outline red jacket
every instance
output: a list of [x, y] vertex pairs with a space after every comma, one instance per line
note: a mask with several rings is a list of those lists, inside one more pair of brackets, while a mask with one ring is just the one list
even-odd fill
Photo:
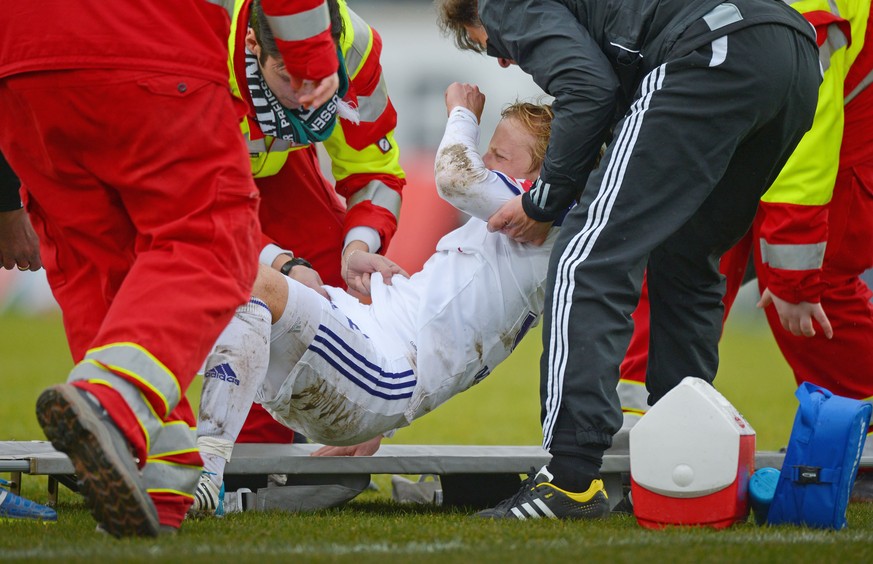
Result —
[[[14, 2], [4, 2], [0, 19], [0, 77], [32, 71], [74, 69], [129, 69], [186, 74], [221, 83], [227, 81], [227, 40], [233, 0], [157, 0], [143, 1], [121, 0], [23, 0]], [[323, 78], [336, 70], [338, 62], [328, 33], [326, 38], [317, 35], [304, 41], [285, 43], [283, 53], [293, 59], [289, 67], [300, 73], [301, 78]], [[265, 11], [272, 15], [290, 15], [322, 6], [325, 0], [263, 0]]]

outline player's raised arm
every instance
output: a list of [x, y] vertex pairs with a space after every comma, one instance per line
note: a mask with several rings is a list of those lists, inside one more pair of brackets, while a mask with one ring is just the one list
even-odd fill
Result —
[[[461, 211], [485, 221], [505, 202], [522, 193], [522, 184], [506, 174], [498, 174], [488, 168], [478, 150], [479, 134], [479, 117], [484, 106], [485, 97], [476, 87], [468, 84], [452, 83], [446, 91], [446, 104], [449, 115], [445, 132], [437, 153], [435, 164], [435, 181], [440, 196]], [[503, 164], [511, 168], [512, 155], [507, 152], [495, 154], [495, 160], [505, 159]]]

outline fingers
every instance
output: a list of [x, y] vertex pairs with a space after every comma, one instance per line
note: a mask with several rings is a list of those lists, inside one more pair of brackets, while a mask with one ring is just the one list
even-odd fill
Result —
[[327, 102], [336, 92], [339, 86], [339, 80], [337, 74], [334, 74], [318, 81], [312, 91], [302, 94], [298, 98], [301, 104], [308, 108], [320, 106]]
[[349, 288], [365, 296], [369, 296], [369, 288], [365, 287], [363, 282], [362, 275], [356, 275], [348, 281]]
[[324, 446], [311, 453], [310, 457], [311, 456], [348, 456], [350, 455], [347, 451], [350, 447]]
[[531, 239], [526, 243], [534, 246], [542, 246], [544, 243], [547, 237], [546, 235], [541, 235], [543, 236], [539, 236], [531, 238]]
[[5, 269], [9, 270], [16, 269], [19, 271], [38, 271], [41, 267], [41, 263], [38, 259], [31, 261], [19, 259], [20, 260], [6, 260], [0, 261], [0, 266]]
[[404, 277], [409, 278], [409, 274], [398, 265], [386, 259], [384, 260], [388, 263], [378, 270], [381, 275], [382, 275], [383, 281], [386, 285], [392, 285], [392, 277], [396, 274]]
[[832, 339], [834, 334], [832, 326], [828, 318], [823, 309], [819, 308], [818, 310], [814, 312], [814, 317], [815, 319], [821, 327], [825, 337], [828, 339]]
[[797, 324], [798, 332], [794, 335], [801, 335], [807, 337], [811, 337], [815, 336], [815, 330], [813, 326], [812, 319], [811, 317], [802, 317]]
[[487, 228], [490, 233], [500, 232], [509, 225], [509, 219], [499, 211], [494, 214], [488, 219]]

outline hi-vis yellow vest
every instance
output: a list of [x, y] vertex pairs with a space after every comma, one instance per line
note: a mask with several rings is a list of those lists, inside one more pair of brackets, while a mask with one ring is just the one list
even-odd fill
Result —
[[845, 94], [844, 85], [849, 69], [863, 47], [871, 0], [784, 0], [788, 4], [811, 20], [815, 20], [815, 13], [828, 14], [845, 21], [842, 26], [837, 23], [828, 23], [826, 38], [819, 33], [820, 57], [823, 73], [823, 81], [819, 90], [819, 98], [813, 127], [806, 133], [772, 186], [761, 199], [766, 203], [812, 206], [826, 205], [831, 199], [838, 169], [840, 149], [844, 126], [843, 102]]
[[[377, 148], [353, 148], [347, 141], [343, 126], [350, 127], [339, 119], [337, 125], [324, 145], [331, 158], [335, 178], [338, 183], [348, 176], [358, 173], [370, 174], [377, 173], [404, 178], [404, 173], [399, 164], [399, 153], [393, 138], [393, 124], [384, 136], [392, 150], [382, 152]], [[344, 0], [338, 0], [344, 29], [340, 44], [350, 82], [354, 79], [369, 57], [373, 43], [373, 35], [369, 26], [359, 17], [348, 9]], [[248, 119], [241, 121], [241, 129], [249, 148], [252, 171], [255, 178], [272, 176], [278, 173], [286, 163], [289, 152], [304, 147], [291, 145], [288, 141], [267, 136], [252, 140]], [[235, 0], [228, 46], [229, 56], [228, 63], [230, 88], [235, 96], [246, 99], [240, 92], [247, 85], [238, 83], [235, 62], [237, 50], [245, 48], [238, 40], [245, 35], [244, 31], [249, 21], [243, 21], [242, 14], [249, 15], [252, 0]], [[358, 100], [362, 122], [376, 120], [389, 104], [384, 78], [380, 77], [380, 84], [369, 97]]]

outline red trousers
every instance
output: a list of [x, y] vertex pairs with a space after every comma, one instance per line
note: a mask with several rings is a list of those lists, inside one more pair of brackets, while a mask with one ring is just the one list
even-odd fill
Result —
[[[258, 247], [257, 190], [251, 178], [246, 149], [237, 126], [241, 112], [223, 85], [194, 78], [139, 71], [91, 70], [27, 74], [0, 80], [0, 147], [23, 182], [28, 213], [40, 238], [42, 258], [53, 293], [61, 308], [73, 361], [79, 362], [90, 348], [130, 342], [146, 350], [174, 376], [183, 395], [234, 309], [248, 298], [255, 276]], [[146, 451], [142, 432], [118, 394], [108, 387], [81, 384], [97, 396], [140, 455]], [[153, 496], [162, 523], [178, 526], [191, 500], [168, 494]], [[183, 398], [164, 422], [184, 421], [193, 427], [196, 419]], [[190, 455], [178, 463], [192, 464]]]
[[[873, 294], [860, 276], [866, 269], [873, 267], [873, 165], [840, 170], [838, 174], [832, 200], [828, 207], [828, 238], [821, 274], [825, 287], [821, 297], [821, 304], [833, 327], [834, 338], [827, 340], [818, 326], [814, 337], [795, 336], [781, 326], [775, 307], [768, 307], [765, 311], [776, 342], [793, 371], [798, 384], [808, 381], [826, 388], [836, 394], [852, 398], [873, 401], [873, 306], [869, 300]], [[767, 270], [760, 267], [760, 247], [752, 244], [760, 290], [767, 288]]]
[[[862, 165], [840, 170], [828, 209], [828, 239], [821, 275], [826, 287], [821, 296], [821, 304], [834, 329], [834, 339], [826, 339], [819, 327], [813, 338], [795, 336], [781, 326], [774, 305], [766, 309], [767, 319], [779, 348], [793, 371], [797, 383], [808, 381], [845, 397], [873, 401], [873, 306], [870, 301], [872, 291], [859, 276], [873, 265], [873, 166]], [[724, 300], [726, 317], [741, 285], [751, 251], [754, 256], [754, 263], [760, 290], [767, 287], [767, 269], [762, 267], [758, 242], [760, 230], [759, 216], [748, 234], [722, 258], [720, 269], [727, 279], [727, 292]], [[644, 291], [634, 316], [635, 331], [621, 370], [622, 381], [645, 382], [649, 327], [647, 295]]]
[[[255, 179], [261, 194], [262, 202], [259, 214], [265, 241], [273, 242], [310, 262], [326, 284], [339, 287], [346, 287], [341, 275], [341, 255], [343, 247], [343, 223], [346, 209], [330, 182], [325, 179], [320, 169], [315, 148], [311, 146], [307, 148], [289, 152], [288, 161], [277, 175]], [[294, 432], [276, 421], [258, 404], [253, 404], [248, 417], [237, 440], [244, 443], [293, 443]]]

